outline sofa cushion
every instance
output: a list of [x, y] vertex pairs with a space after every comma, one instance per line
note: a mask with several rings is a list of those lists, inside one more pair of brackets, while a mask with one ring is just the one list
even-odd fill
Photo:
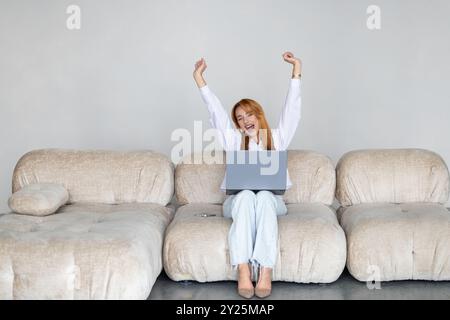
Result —
[[14, 192], [29, 184], [38, 183], [55, 183], [63, 185], [69, 192], [69, 203], [80, 202], [92, 202], [112, 204], [138, 202], [147, 203], [168, 204], [172, 197], [174, 188], [173, 165], [166, 156], [150, 150], [133, 151], [81, 150], [51, 149], [43, 149], [29, 152], [20, 158], [14, 170], [12, 186]]
[[42, 217], [8, 214], [0, 215], [0, 299], [143, 299], [147, 298], [154, 283], [162, 268], [162, 259], [161, 254], [164, 231], [172, 216], [172, 212], [169, 208], [154, 204], [127, 204], [113, 205], [89, 203], [62, 206], [58, 214]]
[[394, 203], [417, 202], [428, 202], [445, 203], [449, 196], [449, 174], [447, 166], [441, 157], [434, 152], [418, 149], [385, 149], [375, 150], [359, 150], [350, 152], [344, 155], [339, 161], [336, 168], [337, 176], [337, 185], [336, 196], [342, 206], [349, 206], [354, 204], [365, 203], [390, 202]]
[[69, 197], [68, 191], [61, 185], [49, 183], [38, 183], [36, 184], [31, 184], [24, 187], [11, 195], [11, 196], [8, 200], [8, 204], [11, 210], [16, 213], [34, 215], [39, 216], [43, 216], [55, 213], [58, 209], [68, 201]]
[[341, 224], [346, 234], [348, 251], [347, 266], [351, 274], [357, 279], [361, 281], [373, 280], [376, 275], [379, 281], [402, 280], [450, 280], [450, 212], [442, 205], [431, 203], [412, 203], [402, 204], [381, 203], [377, 204], [359, 204], [341, 210]]
[[[278, 217], [279, 225], [279, 253], [274, 271], [273, 280], [307, 283], [327, 283], [335, 281], [340, 275], [345, 267], [346, 251], [346, 244], [344, 232], [339, 225], [334, 212], [327, 206], [320, 204], [287, 204], [288, 215]], [[230, 265], [228, 247], [228, 233], [232, 220], [222, 216], [222, 206], [213, 204], [188, 204], [179, 208], [173, 221], [167, 229], [166, 234], [163, 255], [165, 270], [169, 277], [175, 281], [186, 280], [195, 280], [201, 282], [227, 280], [236, 280], [237, 275]]]
[[[336, 182], [334, 166], [329, 158], [321, 154], [312, 151], [296, 150], [288, 150], [288, 167], [290, 178], [294, 185], [283, 195], [285, 203], [322, 203], [328, 205], [332, 204], [334, 199]], [[204, 155], [197, 153], [186, 156], [181, 163], [176, 166], [175, 175], [175, 190], [178, 203], [182, 205], [190, 203], [201, 203], [222, 204], [225, 199], [225, 193], [219, 189], [225, 174], [225, 153], [220, 151], [220, 154]]]

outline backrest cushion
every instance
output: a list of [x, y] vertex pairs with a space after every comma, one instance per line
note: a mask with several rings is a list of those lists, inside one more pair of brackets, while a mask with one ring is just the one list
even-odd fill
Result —
[[337, 174], [337, 187], [336, 196], [342, 206], [349, 206], [354, 204], [384, 202], [394, 203], [417, 202], [426, 202], [445, 203], [449, 195], [449, 173], [446, 164], [438, 154], [427, 150], [417, 149], [376, 149], [372, 150], [358, 150], [347, 153], [339, 160], [336, 170]]
[[[321, 203], [329, 205], [333, 203], [336, 182], [334, 166], [330, 159], [323, 155], [312, 151], [300, 150], [288, 150], [288, 169], [290, 178], [293, 185], [283, 196], [286, 203]], [[182, 205], [190, 203], [203, 203], [222, 204], [225, 198], [225, 193], [219, 189], [225, 174], [225, 153], [218, 154], [219, 164], [214, 163], [215, 154], [210, 155], [204, 154], [202, 159], [202, 153], [191, 154], [186, 157], [176, 166], [175, 173], [175, 190], [178, 203]]]
[[149, 150], [141, 151], [74, 150], [58, 149], [43, 149], [29, 152], [22, 156], [14, 168], [12, 187], [13, 193], [27, 185], [37, 183], [54, 183], [63, 185], [69, 191], [69, 203], [78, 202], [89, 202], [114, 204], [134, 202], [167, 204], [173, 195], [174, 183], [173, 176], [174, 166], [166, 156]]

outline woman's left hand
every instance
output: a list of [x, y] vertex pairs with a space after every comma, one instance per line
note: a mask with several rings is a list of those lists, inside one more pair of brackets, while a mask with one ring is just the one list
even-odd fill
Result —
[[294, 54], [288, 51], [289, 52], [286, 52], [282, 55], [284, 60], [289, 63], [294, 65], [297, 64], [301, 65], [301, 61], [300, 59], [295, 57]]
[[302, 70], [302, 61], [298, 58], [295, 57], [294, 54], [288, 51], [283, 54], [283, 59], [287, 62], [293, 65], [293, 71], [292, 76], [297, 79], [301, 76]]

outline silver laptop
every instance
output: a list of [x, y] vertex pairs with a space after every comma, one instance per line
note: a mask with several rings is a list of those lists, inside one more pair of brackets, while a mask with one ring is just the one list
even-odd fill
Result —
[[255, 192], [263, 190], [267, 190], [279, 195], [284, 194], [286, 189], [287, 163], [287, 151], [277, 151], [273, 150], [261, 151], [226, 151], [226, 195], [235, 194], [243, 190], [251, 190]]

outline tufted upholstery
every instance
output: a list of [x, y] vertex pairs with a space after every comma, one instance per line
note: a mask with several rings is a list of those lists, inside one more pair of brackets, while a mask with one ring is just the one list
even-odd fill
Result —
[[348, 240], [348, 268], [351, 274], [360, 281], [373, 280], [373, 276], [379, 276], [380, 281], [419, 279], [424, 280], [450, 280], [450, 213], [444, 206], [433, 203], [405, 203], [401, 204], [377, 203], [370, 203], [351, 206], [343, 210], [341, 220], [342, 226], [346, 232]]
[[[346, 256], [345, 236], [332, 209], [321, 204], [287, 204], [288, 215], [278, 217], [279, 229], [279, 253], [274, 271], [273, 280], [306, 283], [328, 283], [337, 280], [344, 269]], [[237, 271], [231, 269], [227, 238], [232, 219], [223, 218], [221, 205], [195, 203], [182, 206], [178, 210], [175, 218], [167, 230], [164, 248], [164, 264], [166, 272], [170, 278], [177, 281], [184, 280], [193, 280], [201, 282], [229, 280], [237, 280]], [[215, 214], [211, 217], [201, 217], [200, 213]]]
[[433, 152], [427, 150], [417, 149], [376, 149], [372, 150], [357, 150], [346, 153], [339, 161], [336, 168], [337, 176], [337, 187], [336, 196], [342, 206], [347, 206], [362, 203], [369, 203], [390, 202], [394, 203], [417, 202], [428, 202], [445, 203], [449, 196], [449, 172], [446, 164], [440, 156]]
[[171, 218], [171, 210], [155, 204], [125, 204], [117, 205], [76, 203], [72, 205], [63, 206], [57, 214], [45, 217], [21, 216], [14, 214], [7, 214], [0, 217], [0, 299], [143, 299], [148, 297], [151, 288], [162, 267], [160, 249], [162, 245], [164, 231]]
[[134, 151], [82, 150], [48, 149], [30, 151], [20, 159], [14, 169], [12, 187], [14, 192], [26, 185], [34, 183], [51, 183], [62, 184], [69, 192], [70, 198], [68, 203], [79, 202], [93, 202], [113, 204], [135, 202], [157, 203], [165, 206], [170, 200], [173, 194], [173, 165], [166, 156], [150, 150]]
[[173, 215], [173, 209], [165, 205], [173, 192], [173, 168], [170, 162], [163, 156], [150, 151], [123, 152], [97, 151], [76, 151], [52, 149], [30, 152], [20, 159], [14, 172], [13, 190], [35, 182], [52, 182], [64, 184], [71, 194], [71, 203], [62, 207], [53, 215], [43, 217], [12, 214], [0, 215], [0, 299], [146, 299], [162, 267], [162, 251], [164, 232]]
[[360, 281], [377, 280], [381, 281], [400, 280], [450, 280], [450, 213], [442, 204], [448, 200], [449, 176], [447, 167], [440, 156], [430, 151], [417, 149], [365, 150], [353, 151], [343, 156], [337, 167], [337, 197], [344, 206], [339, 209], [340, 222], [347, 236], [347, 266], [351, 274]]
[[[322, 203], [329, 206], [333, 203], [336, 183], [334, 166], [329, 158], [323, 155], [312, 151], [298, 150], [288, 150], [288, 167], [289, 173], [293, 186], [285, 193], [284, 197], [285, 203]], [[175, 190], [178, 203], [182, 205], [190, 203], [203, 203], [222, 204], [225, 198], [225, 193], [220, 190], [220, 185], [225, 173], [225, 157], [223, 152], [219, 154], [206, 155], [202, 158], [202, 154], [192, 154], [185, 157], [181, 163], [176, 166], [175, 177]]]
[[[274, 280], [307, 283], [327, 283], [335, 281], [344, 270], [346, 255], [346, 242], [344, 233], [337, 220], [334, 210], [329, 206], [334, 198], [335, 182], [335, 172], [332, 163], [326, 156], [311, 151], [289, 150], [288, 155], [288, 167], [293, 186], [284, 196], [288, 209], [288, 215], [279, 217], [279, 254], [274, 272]], [[190, 164], [184, 163], [176, 167], [175, 183], [178, 200], [184, 205], [179, 208], [173, 221], [166, 232], [163, 254], [165, 270], [169, 277], [175, 280], [215, 281], [236, 279], [236, 270], [232, 270], [230, 266], [227, 237], [232, 220], [222, 216], [222, 205], [224, 196], [219, 189], [224, 172], [224, 165], [213, 164], [208, 159], [202, 163], [194, 163], [195, 155], [186, 157], [192, 160]], [[215, 216], [205, 218], [198, 215], [204, 213], [215, 214]]]

